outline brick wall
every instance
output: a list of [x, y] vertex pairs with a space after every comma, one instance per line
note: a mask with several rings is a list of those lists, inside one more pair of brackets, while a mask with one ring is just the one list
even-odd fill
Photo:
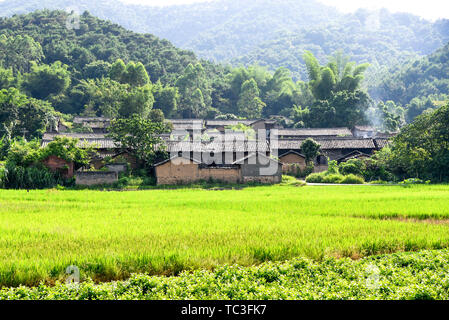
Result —
[[74, 174], [74, 166], [73, 162], [69, 162], [63, 159], [56, 156], [49, 156], [48, 158], [43, 161], [43, 164], [53, 172], [57, 172], [61, 173], [64, 177], [68, 178], [72, 178]]

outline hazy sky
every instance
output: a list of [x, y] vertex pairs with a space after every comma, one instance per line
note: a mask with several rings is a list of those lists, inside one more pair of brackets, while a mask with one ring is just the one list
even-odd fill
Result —
[[[449, 18], [449, 1], [445, 0], [364, 0], [317, 0], [323, 3], [334, 6], [345, 12], [351, 12], [360, 7], [371, 8], [380, 8], [384, 7], [394, 12], [400, 11], [401, 12], [408, 12], [433, 20], [439, 18]], [[127, 3], [155, 5], [162, 6], [167, 5], [209, 1], [207, 0], [120, 0]], [[241, 0], [244, 1], [252, 1], [250, 0]]]

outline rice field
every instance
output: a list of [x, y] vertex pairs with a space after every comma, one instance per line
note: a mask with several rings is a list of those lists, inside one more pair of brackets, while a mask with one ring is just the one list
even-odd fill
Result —
[[227, 264], [250, 266], [270, 261], [283, 261], [299, 257], [322, 261], [328, 257], [357, 259], [379, 254], [449, 248], [449, 185], [418, 185], [409, 187], [395, 186], [314, 186], [307, 187], [277, 186], [256, 187], [239, 190], [213, 190], [191, 189], [137, 191], [133, 192], [69, 191], [50, 190], [38, 191], [0, 191], [0, 287], [13, 287], [21, 285], [33, 286], [43, 282], [50, 285], [65, 279], [67, 266], [74, 265], [80, 269], [82, 280], [90, 278], [97, 282], [128, 279], [132, 273], [143, 273], [151, 275], [176, 275], [185, 270], [212, 269]]

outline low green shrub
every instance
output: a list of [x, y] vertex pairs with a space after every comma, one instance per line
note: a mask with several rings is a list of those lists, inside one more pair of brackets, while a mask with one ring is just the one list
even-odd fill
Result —
[[326, 172], [310, 174], [306, 179], [307, 184], [308, 183], [315, 183], [336, 184], [364, 184], [365, 180], [361, 177], [351, 174], [346, 176], [341, 174], [329, 173], [329, 171]]
[[323, 183], [334, 184], [339, 184], [343, 181], [344, 177], [343, 175], [339, 174], [328, 174], [330, 175], [325, 175], [323, 179]]
[[312, 173], [306, 178], [306, 182], [309, 183], [323, 183], [324, 175], [323, 173]]
[[365, 180], [361, 177], [353, 174], [349, 174], [349, 175], [344, 176], [342, 182], [341, 180], [341, 184], [364, 184], [365, 182]]
[[66, 180], [58, 174], [53, 172], [42, 166], [35, 166], [27, 167], [17, 166], [8, 162], [3, 170], [1, 182], [3, 188], [10, 189], [39, 189], [52, 188], [58, 185], [68, 185], [71, 181]]
[[449, 250], [438, 250], [413, 253], [401, 253], [371, 257], [358, 260], [330, 258], [326, 257], [323, 261], [316, 261], [300, 257], [284, 262], [268, 262], [252, 267], [244, 267], [237, 265], [217, 267], [214, 271], [202, 270], [183, 272], [173, 277], [160, 277], [141, 274], [132, 274], [129, 280], [107, 283], [96, 284], [89, 279], [76, 285], [67, 285], [58, 281], [54, 286], [41, 285], [31, 288], [23, 286], [15, 288], [0, 288], [0, 300], [213, 300], [421, 300], [425, 299], [445, 300], [449, 299], [447, 266], [449, 262]]
[[419, 184], [429, 184], [432, 182], [430, 181], [426, 181], [416, 178], [409, 178], [411, 179], [407, 179], [399, 183], [400, 184], [404, 185]]

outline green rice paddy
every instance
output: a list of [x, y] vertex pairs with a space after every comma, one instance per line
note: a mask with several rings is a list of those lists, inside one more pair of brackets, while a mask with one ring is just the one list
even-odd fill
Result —
[[347, 257], [355, 259], [380, 254], [431, 249], [444, 249], [449, 247], [449, 185], [417, 185], [408, 187], [396, 186], [319, 186], [310, 187], [272, 186], [220, 191], [196, 189], [155, 190], [127, 192], [75, 191], [46, 190], [42, 191], [0, 191], [0, 288], [23, 285], [33, 286], [43, 282], [51, 284], [58, 280], [64, 281], [66, 267], [72, 265], [79, 267], [82, 279], [92, 278], [96, 282], [128, 279], [132, 273], [143, 273], [151, 275], [176, 275], [185, 270], [210, 269], [227, 264], [250, 266], [269, 261], [282, 261], [300, 257], [321, 261], [329, 257]]

